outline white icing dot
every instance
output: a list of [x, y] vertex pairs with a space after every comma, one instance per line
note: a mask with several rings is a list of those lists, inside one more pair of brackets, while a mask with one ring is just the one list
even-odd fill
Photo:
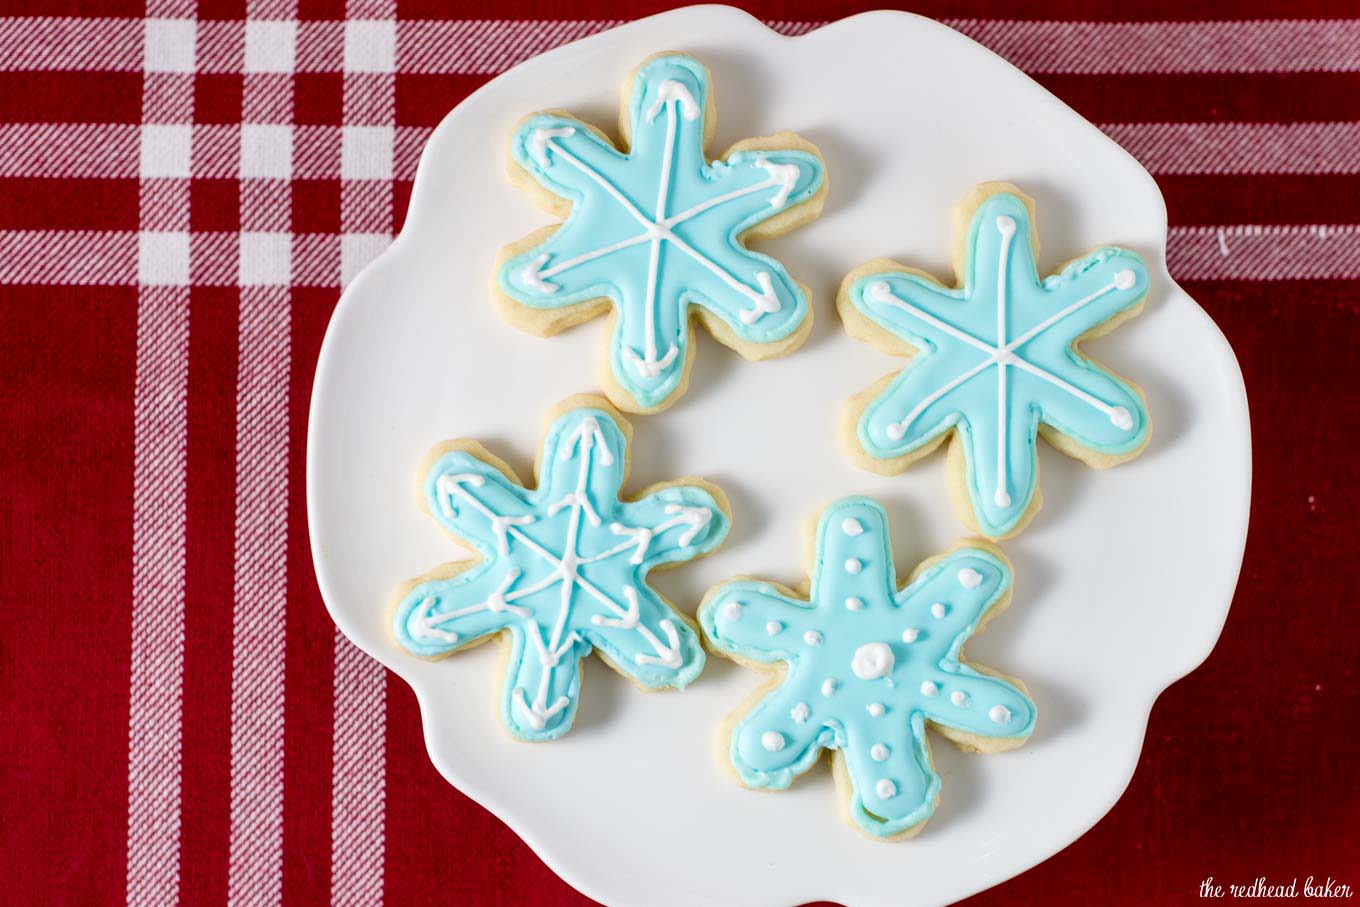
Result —
[[886, 426], [885, 433], [889, 440], [894, 441], [899, 441], [904, 437], [906, 429], [900, 422], [893, 422]]
[[1110, 421], [1117, 427], [1123, 430], [1130, 430], [1133, 426], [1133, 421], [1131, 413], [1125, 408], [1121, 406], [1116, 406], [1111, 409], [1110, 414]]
[[895, 796], [897, 792], [897, 788], [893, 781], [885, 778], [878, 781], [875, 786], [875, 791], [880, 799], [889, 799]]
[[779, 621], [775, 620], [771, 620], [766, 623], [765, 628], [768, 635], [773, 636], [781, 632], [783, 628], [783, 624]]
[[826, 678], [821, 685], [821, 694], [825, 697], [831, 697], [837, 690], [840, 684], [833, 678]]
[[1126, 290], [1134, 286], [1136, 281], [1136, 277], [1133, 271], [1128, 269], [1117, 271], [1114, 277], [1114, 285], [1117, 289]]
[[885, 711], [885, 707], [883, 703], [879, 702], [872, 702], [867, 707], [867, 711], [870, 716], [875, 718], [884, 716]]
[[867, 287], [866, 292], [871, 299], [881, 302], [892, 298], [892, 292], [888, 283], [882, 280], [871, 282]]
[[734, 600], [726, 603], [723, 608], [724, 615], [728, 620], [733, 621], [739, 620], [742, 614], [743, 608], [742, 604]]
[[774, 731], [767, 731], [762, 734], [760, 739], [763, 747], [768, 751], [773, 752], [777, 752], [783, 749], [786, 744], [786, 739], [781, 733]]
[[904, 630], [901, 636], [903, 642], [908, 644], [913, 643], [919, 638], [919, 629], [912, 627]]
[[845, 561], [844, 567], [847, 572], [853, 575], [857, 575], [861, 572], [863, 565], [861, 561], [855, 558], [850, 558]]
[[806, 702], [798, 702], [790, 711], [790, 717], [796, 722], [800, 724], [805, 723], [810, 715], [810, 708]]
[[1012, 717], [1010, 710], [1004, 706], [999, 704], [992, 707], [988, 713], [989, 718], [994, 722], [1000, 724], [1006, 724], [1010, 722]]
[[927, 697], [933, 697], [939, 694], [939, 688], [937, 684], [932, 681], [927, 680], [922, 683], [920, 687], [921, 694]]
[[815, 630], [809, 630], [804, 633], [803, 638], [805, 643], [810, 646], [820, 646], [823, 641], [823, 637], [821, 633]]
[[975, 588], [980, 585], [983, 579], [981, 574], [971, 568], [962, 568], [957, 575], [957, 579], [964, 588], [970, 589]]
[[937, 602], [931, 605], [931, 613], [934, 618], [939, 619], [944, 618], [947, 612], [947, 609], [945, 605]]
[[856, 596], [846, 597], [844, 604], [847, 609], [853, 611], [858, 611], [864, 608], [864, 601]]
[[996, 220], [996, 225], [998, 230], [1001, 235], [1006, 236], [1013, 235], [1016, 230], [1016, 223], [1014, 219], [1007, 215], [999, 215]]
[[885, 761], [889, 755], [889, 749], [884, 743], [875, 743], [870, 749], [870, 755], [873, 760], [879, 762]]
[[998, 489], [994, 496], [994, 501], [997, 506], [1002, 507], [1009, 507], [1012, 502], [1011, 496], [1003, 489]]
[[855, 651], [852, 657], [851, 668], [856, 677], [866, 680], [873, 680], [891, 673], [894, 663], [894, 655], [891, 648], [886, 643], [878, 642], [862, 644]]
[[863, 525], [856, 519], [852, 517], [847, 517], [841, 524], [842, 531], [849, 536], [857, 536], [863, 533], [864, 529]]
[[970, 702], [968, 695], [961, 690], [956, 690], [951, 693], [950, 698], [951, 703], [958, 707], [967, 707]]

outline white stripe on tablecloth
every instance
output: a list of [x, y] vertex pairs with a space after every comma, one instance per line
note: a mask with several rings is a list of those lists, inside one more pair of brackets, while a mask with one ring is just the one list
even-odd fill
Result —
[[[1106, 123], [1099, 127], [1133, 154], [1154, 174], [1360, 174], [1360, 121], [1292, 123], [1202, 122], [1180, 123]], [[138, 126], [117, 124], [0, 125], [0, 177], [45, 178], [136, 179]], [[339, 179], [342, 126], [298, 126], [294, 128], [293, 179]], [[194, 173], [197, 178], [234, 178], [239, 168], [240, 129], [234, 126], [195, 126], [194, 131]], [[412, 180], [423, 147], [433, 129], [426, 127], [396, 127], [394, 141], [393, 179]]]
[[1124, 147], [1154, 174], [1218, 175], [1233, 174], [1360, 174], [1360, 121], [1314, 123], [1133, 123], [1101, 125], [1100, 129]]
[[1087, 22], [957, 19], [944, 22], [995, 51], [1021, 69], [1031, 73], [1112, 74], [1340, 72], [1360, 72], [1360, 19], [1211, 21], [1205, 22]]
[[[333, 646], [330, 900], [336, 907], [376, 907], [382, 903], [385, 854], [386, 719], [385, 668], [353, 645], [336, 627]], [[344, 56], [343, 108], [345, 126], [358, 127], [373, 136], [392, 136], [390, 143], [374, 142], [367, 152], [372, 157], [363, 169], [353, 166], [342, 169], [341, 197], [340, 280], [346, 282], [389, 244], [393, 221], [396, 100], [395, 73], [388, 66], [398, 69], [395, 0], [348, 0], [347, 16], [364, 20], [347, 25]]]
[[1254, 225], [1183, 227], [1170, 230], [1167, 255], [1171, 273], [1180, 280], [1229, 280], [1262, 281], [1310, 279], [1360, 279], [1360, 225]]
[[[1360, 224], [1174, 226], [1169, 232], [1167, 258], [1172, 275], [1181, 280], [1237, 279], [1244, 280], [1360, 279]], [[0, 284], [134, 285], [136, 281], [136, 234], [132, 232], [97, 231], [75, 234], [56, 231], [0, 231]], [[297, 286], [340, 288], [340, 273], [335, 261], [341, 236], [337, 234], [302, 234], [294, 237], [293, 248], [313, 251], [299, 262], [294, 277]], [[236, 234], [193, 234], [196, 243], [217, 244], [209, 241], [234, 239]], [[195, 280], [195, 285], [231, 285], [233, 281]], [[76, 247], [89, 254], [84, 256], [70, 254]], [[27, 268], [23, 262], [32, 260], [41, 263]]]
[[182, 706], [184, 650], [189, 292], [187, 287], [141, 287], [138, 300], [134, 425], [133, 550], [126, 901], [136, 907], [174, 904], [178, 901], [181, 791]]
[[385, 795], [386, 669], [356, 647], [336, 629], [335, 638], [331, 840], [331, 903], [340, 907], [375, 907], [382, 902], [385, 852]]
[[[982, 43], [1028, 72], [1060, 74], [1360, 72], [1360, 19], [1179, 22], [1075, 22], [990, 19], [948, 19], [943, 22]], [[515, 20], [406, 20], [398, 24], [398, 71], [449, 74], [497, 73], [545, 50], [620, 24], [613, 20], [527, 21]], [[0, 19], [0, 70], [86, 70], [129, 71], [140, 69], [140, 19], [78, 19], [33, 17]], [[339, 71], [340, 61], [327, 54], [298, 59], [301, 71]], [[804, 34], [823, 23], [778, 20], [769, 24], [783, 34]], [[203, 72], [239, 72], [239, 59], [208, 56]], [[300, 22], [299, 41], [310, 31], [318, 32], [318, 45], [338, 22]], [[212, 26], [204, 25], [205, 40], [212, 38]]]
[[[272, 150], [247, 173], [237, 164], [240, 223], [238, 271], [239, 289], [236, 436], [234, 588], [232, 658], [228, 903], [234, 907], [280, 904], [282, 894], [283, 868], [284, 748], [287, 610], [289, 398], [291, 343], [292, 238], [291, 233], [291, 134], [287, 140], [270, 139]], [[248, 118], [253, 110], [273, 124], [292, 121], [293, 81], [286, 73], [245, 73], [242, 108]], [[296, 18], [296, 5], [288, 0], [247, 0], [247, 34], [253, 22]], [[287, 56], [276, 52], [274, 63]], [[248, 133], [242, 129], [242, 149]]]
[[[5, 233], [0, 244], [6, 253], [17, 253], [21, 281], [65, 267], [83, 284], [102, 283], [115, 276], [138, 286], [134, 406], [133, 557], [130, 647], [125, 901], [131, 907], [158, 907], [179, 902], [182, 786], [183, 696], [186, 582], [189, 311], [189, 248], [182, 220], [188, 189], [186, 181], [154, 171], [138, 183], [137, 233], [42, 231]], [[165, 77], [143, 53], [141, 20], [129, 20], [136, 28], [133, 39], [121, 32], [104, 39], [132, 56], [139, 71], [146, 65], [141, 87], [143, 115], [149, 123], [164, 123], [193, 112], [169, 109], [163, 92]], [[117, 149], [135, 160], [157, 156], [134, 135]], [[152, 0], [147, 13], [193, 15]], [[78, 43], [87, 37], [72, 20], [65, 37]], [[9, 270], [11, 254], [0, 254]]]
[[290, 342], [290, 290], [286, 287], [244, 287], [240, 294], [236, 448], [236, 508], [231, 710], [229, 903], [241, 907], [279, 903], [282, 878], [282, 839], [287, 530]]

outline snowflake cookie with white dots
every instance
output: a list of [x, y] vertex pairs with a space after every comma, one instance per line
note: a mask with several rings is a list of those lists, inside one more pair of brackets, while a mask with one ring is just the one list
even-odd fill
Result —
[[1006, 183], [985, 183], [976, 188], [956, 210], [955, 270], [962, 285], [951, 289], [924, 274], [887, 260], [872, 261], [847, 275], [837, 299], [847, 332], [892, 354], [912, 356], [908, 366], [853, 397], [845, 409], [841, 439], [859, 466], [885, 474], [898, 473], [948, 438], [952, 497], [963, 521], [989, 538], [1004, 538], [1021, 531], [1041, 506], [1036, 441], [1040, 434], [1061, 451], [1100, 469], [1134, 458], [1148, 442], [1151, 422], [1141, 389], [1078, 352], [1078, 343], [1104, 334], [1140, 311], [1148, 290], [1148, 270], [1136, 252], [1104, 246], [1041, 279], [1035, 266], [1038, 246], [1033, 201]]
[[818, 216], [826, 190], [825, 165], [815, 145], [788, 132], [739, 142], [720, 159], [709, 162], [705, 151], [715, 126], [712, 84], [706, 67], [688, 55], [669, 53], [648, 58], [625, 84], [620, 120], [625, 150], [621, 152], [601, 131], [579, 120], [552, 111], [533, 114], [519, 124], [510, 142], [511, 178], [565, 223], [540, 230], [502, 250], [492, 283], [502, 316], [517, 326], [546, 337], [608, 311], [607, 363], [602, 370], [603, 387], [613, 404], [632, 412], [655, 412], [673, 403], [686, 387], [694, 352], [693, 314], [721, 342], [753, 361], [789, 353], [803, 341], [812, 325], [808, 295], [778, 260], [745, 248], [744, 240], [777, 236]]
[[618, 497], [627, 474], [630, 427], [601, 397], [574, 397], [557, 408], [544, 438], [537, 465], [538, 486], [527, 489], [508, 466], [474, 441], [453, 441], [438, 448], [424, 476], [423, 495], [430, 514], [456, 540], [477, 551], [477, 560], [453, 563], [403, 588], [390, 623], [398, 644], [416, 656], [435, 660], [500, 635], [508, 642], [509, 655], [497, 706], [500, 719], [516, 738], [531, 741], [555, 740], [571, 728], [578, 704], [582, 660], [595, 650], [614, 668], [646, 690], [683, 688], [701, 672], [705, 658], [695, 629], [646, 583], [649, 570], [685, 562], [714, 550], [727, 535], [730, 519], [725, 496], [714, 486], [692, 477], [653, 486], [634, 501]]
[[824, 748], [834, 751], [834, 773], [850, 822], [875, 839], [893, 839], [917, 833], [936, 808], [942, 781], [933, 769], [926, 731], [928, 725], [965, 750], [994, 753], [1020, 746], [1033, 730], [1037, 710], [1021, 683], [964, 662], [960, 653], [965, 642], [1010, 601], [1011, 569], [1003, 557], [988, 546], [959, 547], [920, 565], [905, 588], [897, 585], [885, 512], [873, 500], [850, 496], [827, 507], [817, 523], [808, 598], [769, 582], [737, 580], [712, 589], [699, 610], [700, 624], [710, 647], [754, 668], [774, 668], [780, 679], [729, 720], [730, 742], [726, 756], [740, 781], [750, 788], [784, 789], [815, 764]]

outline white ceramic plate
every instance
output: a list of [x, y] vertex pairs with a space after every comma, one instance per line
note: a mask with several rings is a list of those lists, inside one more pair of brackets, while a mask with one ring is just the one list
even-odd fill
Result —
[[[792, 904], [823, 897], [855, 905], [937, 903], [965, 896], [1023, 871], [1077, 838], [1111, 807], [1132, 776], [1153, 699], [1207, 656], [1226, 616], [1242, 555], [1249, 505], [1249, 422], [1243, 384], [1233, 353], [1212, 322], [1165, 272], [1166, 210], [1154, 181], [1129, 155], [1016, 69], [971, 40], [929, 20], [887, 11], [856, 16], [794, 40], [778, 36], [737, 9], [698, 6], [640, 21], [545, 54], [488, 83], [446, 118], [425, 148], [404, 233], [392, 249], [354, 281], [336, 310], [318, 366], [308, 445], [308, 512], [319, 583], [334, 620], [355, 643], [409, 682], [419, 696], [430, 757], [448, 781], [501, 817], [558, 873], [586, 894], [613, 905]], [[963, 534], [948, 506], [941, 455], [891, 479], [854, 470], [838, 451], [832, 424], [843, 399], [900, 364], [843, 335], [831, 304], [842, 273], [869, 257], [887, 255], [948, 277], [950, 207], [979, 180], [1010, 179], [1036, 198], [1044, 268], [1109, 242], [1142, 252], [1154, 278], [1145, 314], [1089, 348], [1093, 355], [1146, 389], [1156, 428], [1141, 459], [1099, 474], [1040, 445], [1045, 507], [1030, 529], [1004, 546], [1018, 573], [1014, 606], [968, 647], [971, 658], [1025, 679], [1041, 709], [1036, 733], [1023, 749], [999, 756], [966, 756], [934, 738], [943, 801], [922, 836], [904, 843], [871, 843], [840, 821], [830, 773], [816, 770], [782, 795], [744, 791], [715, 766], [714, 726], [762, 679], [715, 656], [698, 682], [682, 694], [644, 694], [591, 658], [575, 730], [554, 744], [517, 744], [496, 724], [492, 704], [499, 677], [495, 645], [429, 664], [402, 654], [386, 631], [385, 608], [396, 584], [461, 555], [416, 504], [416, 468], [429, 447], [448, 437], [477, 437], [529, 476], [544, 411], [563, 396], [594, 388], [601, 322], [543, 341], [514, 330], [495, 316], [487, 287], [495, 250], [549, 220], [503, 178], [506, 140], [520, 115], [540, 108], [562, 108], [611, 128], [622, 78], [648, 54], [672, 48], [694, 52], [712, 69], [719, 107], [715, 152], [746, 136], [796, 129], [823, 148], [832, 188], [823, 218], [764, 247], [812, 289], [817, 322], [807, 346], [785, 359], [749, 365], [702, 334], [690, 391], [664, 415], [637, 419], [631, 489], [685, 474], [706, 475], [729, 492], [736, 520], [728, 543], [713, 557], [655, 577], [657, 587], [691, 613], [706, 587], [739, 572], [798, 582], [801, 519], [824, 503], [851, 492], [875, 496], [888, 508], [901, 573]]]

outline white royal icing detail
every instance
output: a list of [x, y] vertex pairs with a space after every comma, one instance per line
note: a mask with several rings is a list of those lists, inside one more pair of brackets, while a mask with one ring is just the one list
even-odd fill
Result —
[[1124, 269], [1115, 273], [1113, 282], [1115, 287], [1120, 290], [1127, 290], [1133, 287], [1136, 282], [1136, 276], [1132, 270]]
[[786, 744], [786, 739], [781, 733], [774, 731], [766, 731], [761, 736], [761, 743], [764, 748], [771, 752], [777, 752], [782, 750]]
[[886, 708], [884, 704], [880, 702], [874, 702], [869, 704], [866, 708], [869, 715], [876, 718], [881, 717], [885, 714]]
[[854, 575], [860, 574], [863, 568], [863, 564], [858, 558], [850, 558], [845, 561], [844, 568], [847, 572]]
[[967, 694], [960, 690], [956, 690], [951, 693], [950, 698], [951, 703], [958, 707], [966, 707], [970, 704], [970, 700]]
[[841, 526], [842, 530], [847, 536], [856, 537], [863, 533], [864, 527], [860, 521], [852, 517], [848, 517], [843, 520]]
[[967, 589], [972, 589], [978, 587], [981, 583], [983, 579], [982, 575], [972, 568], [965, 567], [958, 572], [957, 577], [960, 584]]
[[565, 138], [575, 134], [575, 128], [567, 126], [549, 128], [536, 128], [529, 139], [529, 151], [533, 158], [542, 166], [548, 166], [548, 149], [557, 147], [552, 143], [552, 138]]
[[894, 657], [891, 647], [881, 642], [874, 642], [861, 645], [855, 650], [851, 663], [852, 672], [861, 679], [868, 680], [878, 679], [892, 672], [894, 664]]
[[736, 621], [740, 619], [744, 610], [743, 606], [740, 602], [733, 600], [724, 604], [723, 609], [723, 613], [726, 618], [731, 621]]
[[683, 117], [687, 120], [693, 121], [700, 115], [699, 105], [687, 87], [681, 82], [674, 80], [665, 80], [658, 85], [655, 100], [647, 112], [646, 117], [649, 122], [653, 121], [663, 108], [671, 101], [677, 101]]
[[947, 607], [942, 603], [937, 602], [931, 605], [931, 615], [936, 619], [943, 619], [947, 613]]
[[861, 598], [854, 596], [846, 597], [844, 604], [847, 609], [853, 611], [861, 611], [864, 607], [864, 602]]
[[834, 695], [839, 687], [839, 682], [833, 678], [826, 678], [821, 685], [821, 695], [828, 698]]
[[934, 697], [938, 695], [939, 691], [939, 687], [935, 682], [927, 680], [923, 682], [920, 687], [920, 691], [923, 696], [930, 697]]
[[804, 642], [810, 646], [818, 646], [822, 645], [824, 638], [820, 632], [815, 630], [808, 630], [803, 635]]
[[909, 627], [902, 632], [901, 638], [903, 642], [908, 644], [916, 642], [919, 637], [919, 630], [913, 627]]
[[875, 791], [879, 798], [884, 799], [890, 799], [895, 796], [897, 792], [897, 788], [894, 782], [886, 778], [878, 780], [875, 786]]
[[884, 743], [874, 743], [870, 750], [870, 756], [874, 761], [881, 762], [885, 761], [891, 753], [889, 749]]
[[797, 723], [802, 724], [806, 722], [810, 715], [810, 708], [806, 702], [798, 702], [790, 711], [790, 717]]
[[766, 623], [765, 627], [766, 633], [770, 636], [774, 636], [780, 633], [783, 629], [783, 624], [779, 621], [775, 620], [771, 620]]
[[998, 724], [1006, 724], [1010, 722], [1012, 717], [1010, 710], [1002, 705], [995, 705], [988, 711], [988, 715], [991, 720]]
[[770, 174], [770, 180], [779, 187], [776, 193], [771, 199], [769, 205], [774, 208], [779, 208], [785, 205], [791, 192], [796, 186], [800, 173], [799, 167], [794, 164], [780, 164], [762, 157], [754, 162]]

